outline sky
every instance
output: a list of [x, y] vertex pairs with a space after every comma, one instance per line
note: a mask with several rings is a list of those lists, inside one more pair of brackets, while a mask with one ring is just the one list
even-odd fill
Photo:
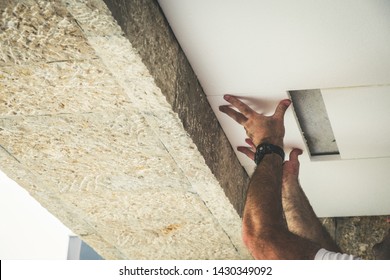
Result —
[[74, 234], [73, 233], [29, 195], [29, 193], [8, 177], [0, 170], [0, 259], [7, 260], [28, 260], [32, 259], [47, 260], [66, 260], [67, 256], [69, 236]]

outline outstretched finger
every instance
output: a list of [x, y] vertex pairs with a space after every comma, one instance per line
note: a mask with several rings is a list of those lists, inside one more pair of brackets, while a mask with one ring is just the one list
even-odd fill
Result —
[[242, 153], [243, 153], [247, 156], [252, 160], [254, 160], [255, 154], [250, 147], [246, 147], [240, 146], [236, 148], [238, 149], [237, 150]]
[[223, 106], [219, 106], [219, 110], [224, 113], [231, 117], [232, 118], [237, 122], [242, 125], [247, 121], [247, 118], [242, 114], [233, 109], [228, 105], [221, 105]]
[[229, 95], [224, 95], [224, 99], [228, 102], [234, 106], [247, 118], [248, 118], [255, 113], [249, 106], [242, 102], [237, 98], [235, 96]]
[[250, 144], [250, 146], [255, 152], [256, 148], [256, 147], [252, 140], [250, 138], [246, 138], [245, 141], [249, 146]]
[[280, 101], [277, 107], [273, 116], [278, 119], [279, 119], [283, 120], [285, 113], [289, 106], [290, 106], [291, 102], [289, 99], [285, 99], [281, 101]]

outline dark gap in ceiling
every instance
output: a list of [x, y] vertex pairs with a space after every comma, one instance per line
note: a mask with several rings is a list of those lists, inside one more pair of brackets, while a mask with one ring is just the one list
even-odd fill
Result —
[[331, 155], [335, 155], [339, 154], [337, 143], [330, 123], [320, 89], [312, 89], [310, 90], [294, 90], [288, 92], [292, 101], [294, 110], [307, 145], [312, 156]]

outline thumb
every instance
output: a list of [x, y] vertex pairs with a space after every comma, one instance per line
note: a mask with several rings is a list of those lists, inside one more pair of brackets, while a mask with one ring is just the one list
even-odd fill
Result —
[[285, 100], [280, 101], [277, 107], [273, 116], [278, 119], [279, 119], [283, 120], [286, 110], [287, 110], [291, 103], [291, 100], [287, 99], [283, 99]]
[[298, 161], [298, 156], [302, 154], [304, 152], [301, 149], [295, 148], [290, 152], [289, 159], [289, 161]]

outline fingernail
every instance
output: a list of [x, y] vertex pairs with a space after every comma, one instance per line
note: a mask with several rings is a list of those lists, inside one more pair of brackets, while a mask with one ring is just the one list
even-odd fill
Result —
[[231, 96], [232, 95], [225, 94], [224, 97], [225, 100], [228, 100]]

